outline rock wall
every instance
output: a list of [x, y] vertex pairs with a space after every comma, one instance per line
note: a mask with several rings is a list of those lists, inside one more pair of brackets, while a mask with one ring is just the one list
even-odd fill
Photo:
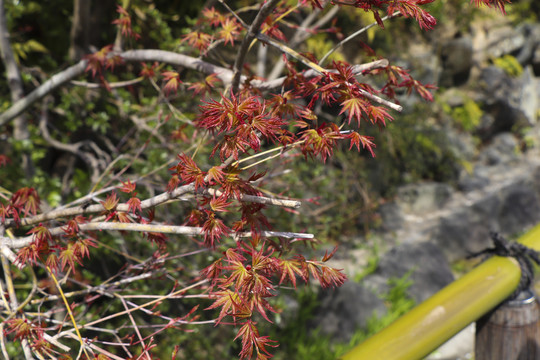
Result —
[[[399, 278], [410, 272], [413, 283], [408, 292], [419, 303], [453, 280], [449, 263], [490, 246], [489, 231], [497, 231], [512, 239], [540, 222], [540, 126], [538, 119], [540, 112], [540, 24], [528, 24], [512, 27], [506, 23], [488, 22], [474, 25], [469, 34], [459, 34], [441, 45], [432, 45], [431, 56], [440, 55], [437, 67], [423, 71], [438, 77], [438, 86], [446, 87], [441, 96], [452, 107], [462, 106], [467, 99], [473, 99], [483, 111], [480, 120], [472, 132], [460, 132], [450, 127], [447, 136], [455, 141], [456, 149], [468, 164], [456, 184], [423, 182], [406, 185], [400, 188], [395, 199], [384, 204], [379, 209], [382, 225], [373, 236], [382, 240], [389, 251], [382, 255], [375, 271], [360, 282], [351, 281], [336, 291], [320, 291], [320, 313], [314, 322], [322, 327], [322, 333], [331, 335], [342, 341], [348, 341], [356, 329], [361, 328], [372, 313], [383, 314], [386, 308], [378, 295], [386, 290], [388, 278]], [[361, 271], [365, 261], [364, 253], [352, 250], [334, 261], [334, 265], [344, 268], [352, 278]], [[517, 77], [492, 64], [492, 60], [509, 54], [519, 62], [524, 71]], [[456, 91], [463, 95], [455, 96]]]

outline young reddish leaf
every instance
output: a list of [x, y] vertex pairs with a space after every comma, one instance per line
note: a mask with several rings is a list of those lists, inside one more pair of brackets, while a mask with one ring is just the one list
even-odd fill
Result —
[[42, 253], [44, 248], [48, 248], [48, 246], [43, 245], [34, 241], [27, 246], [20, 249], [17, 253], [16, 262], [19, 264], [24, 264], [28, 262], [32, 264], [36, 264]]
[[227, 284], [234, 284], [236, 290], [240, 293], [245, 286], [246, 281], [250, 275], [247, 266], [243, 265], [243, 261], [227, 259], [228, 265], [223, 268], [231, 273], [227, 280]]
[[307, 261], [307, 267], [310, 273], [321, 285], [324, 288], [341, 286], [347, 279], [346, 275], [345, 275], [339, 270], [322, 264], [317, 261]]
[[28, 339], [35, 330], [32, 324], [26, 319], [16, 318], [12, 318], [5, 321], [6, 326], [7, 324], [7, 329], [5, 330], [6, 334], [15, 333], [15, 340], [20, 339]]
[[221, 166], [214, 166], [208, 170], [207, 177], [208, 175], [208, 182], [211, 184], [215, 183], [220, 184], [222, 184], [226, 176]]
[[356, 119], [358, 125], [359, 125], [363, 114], [367, 112], [369, 104], [364, 98], [351, 97], [351, 98], [344, 100], [341, 104], [341, 110], [339, 114], [346, 112], [348, 112], [348, 123], [350, 124], [352, 117]]
[[174, 91], [174, 93], [177, 93], [178, 89], [179, 86], [182, 82], [178, 73], [174, 71], [166, 71], [161, 73], [165, 81], [167, 82], [163, 88], [163, 90], [166, 96], [169, 96], [171, 91]]
[[10, 162], [11, 164], [11, 159], [7, 156], [3, 154], [0, 154], [0, 167], [5, 166], [7, 166]]
[[97, 245], [93, 239], [87, 238], [83, 238], [85, 239], [79, 239], [74, 245], [75, 249], [75, 253], [80, 257], [83, 258], [85, 257], [90, 258], [89, 247], [92, 247], [97, 248]]
[[219, 12], [214, 9], [216, 8], [212, 7], [210, 8], [206, 8], [202, 10], [201, 14], [208, 20], [210, 25], [216, 27], [223, 23], [224, 19], [225, 21], [225, 16]]
[[213, 293], [213, 297], [217, 298], [212, 305], [205, 309], [209, 310], [221, 307], [220, 313], [216, 320], [216, 325], [220, 323], [225, 316], [230, 315], [234, 317], [234, 314], [238, 313], [240, 301], [239, 297], [237, 293], [228, 289]]
[[76, 219], [70, 219], [67, 223], [67, 225], [63, 228], [62, 228], [66, 236], [71, 237], [76, 237], [78, 234], [80, 229], [79, 228], [78, 224], [79, 224]]
[[75, 262], [82, 266], [82, 264], [80, 260], [81, 256], [78, 252], [74, 242], [69, 242], [65, 248], [60, 251], [59, 258], [61, 265], [61, 269], [63, 272], [67, 264], [75, 274], [76, 271], [75, 266]]
[[87, 66], [85, 70], [86, 72], [91, 71], [94, 78], [95, 78], [96, 74], [101, 74], [102, 70], [106, 63], [108, 54], [112, 51], [112, 45], [107, 45], [98, 51], [92, 54], [86, 55], [85, 58], [88, 62]]
[[278, 263], [278, 268], [281, 273], [281, 277], [279, 282], [280, 286], [287, 278], [292, 284], [296, 290], [296, 275], [300, 276], [303, 280], [307, 282], [302, 266], [299, 259], [286, 260], [280, 259]]
[[179, 160], [178, 164], [170, 170], [176, 170], [176, 173], [181, 177], [182, 181], [186, 184], [195, 183], [195, 188], [204, 187], [204, 179], [206, 174], [200, 170], [200, 169], [193, 160], [193, 159], [183, 153], [178, 155]]
[[407, 94], [410, 95], [413, 89], [424, 99], [428, 101], [433, 101], [433, 95], [427, 90], [429, 89], [434, 90], [438, 88], [431, 84], [425, 84], [427, 85], [422, 84], [418, 81], [413, 79], [409, 76], [404, 81], [397, 85], [399, 87], [403, 87], [407, 88]]
[[35, 242], [42, 243], [47, 243], [52, 240], [52, 236], [48, 228], [47, 228], [40, 223], [39, 225], [35, 227], [28, 231], [28, 234], [33, 234], [33, 239]]
[[332, 123], [328, 124], [324, 123], [316, 129], [310, 129], [302, 132], [302, 140], [304, 140], [302, 151], [306, 154], [312, 153], [315, 155], [320, 155], [324, 163], [327, 158], [333, 154], [333, 150], [337, 142], [337, 140], [345, 138], [341, 133], [336, 124]]
[[116, 212], [116, 211], [109, 214], [110, 215], [106, 218], [106, 222], [107, 221], [112, 218], [114, 218], [113, 222], [114, 221], [122, 223], [129, 223], [133, 222], [133, 220], [129, 215], [128, 213], [120, 211]]
[[46, 260], [46, 266], [50, 268], [55, 273], [59, 271], [60, 261], [56, 253], [55, 252], [51, 252], [48, 256]]
[[159, 246], [157, 247], [162, 247], [165, 245], [166, 245], [167, 240], [167, 236], [165, 234], [156, 232], [147, 232], [146, 235], [149, 241], [150, 241], [157, 244]]
[[509, 0], [471, 0], [471, 4], [473, 1], [477, 7], [478, 7], [483, 4], [488, 6], [489, 7], [495, 7], [499, 9], [503, 14], [506, 14], [505, 9], [505, 4], [510, 3], [512, 2]]
[[223, 268], [222, 263], [223, 259], [219, 257], [219, 259], [213, 262], [213, 263], [202, 270], [201, 271], [201, 275], [207, 279], [211, 280], [213, 286], [214, 285], [215, 285], [219, 278], [222, 272]]
[[265, 299], [265, 296], [255, 291], [252, 293], [247, 295], [249, 298], [249, 303], [251, 306], [250, 310], [253, 312], [253, 310], [257, 310], [266, 321], [273, 323], [266, 314], [266, 310], [276, 313], [277, 311], [273, 308], [270, 305]]
[[241, 27], [237, 20], [229, 17], [224, 19], [221, 23], [221, 28], [218, 32], [218, 37], [224, 40], [225, 46], [229, 41], [234, 46], [234, 41], [240, 33]]
[[261, 31], [269, 36], [281, 41], [286, 42], [287, 40], [285, 36], [278, 26], [271, 17], [267, 17], [264, 22]]
[[170, 192], [171, 192], [177, 188], [181, 182], [180, 177], [179, 178], [178, 174], [172, 174], [167, 185], [167, 191]]
[[372, 157], [375, 157], [374, 149], [376, 146], [373, 142], [373, 137], [361, 135], [354, 131], [347, 135], [351, 142], [349, 150], [354, 146], [356, 146], [359, 152], [360, 150], [360, 143], [362, 144], [362, 148], [367, 148], [370, 153], [371, 153]]
[[228, 207], [233, 203], [231, 202], [227, 202], [227, 198], [223, 196], [216, 198], [212, 198], [210, 201], [210, 206], [213, 211], [218, 212], [226, 212], [228, 211]]
[[251, 320], [247, 320], [239, 330], [235, 339], [241, 338], [242, 349], [239, 355], [240, 356], [240, 360], [253, 358], [255, 349], [257, 360], [263, 360], [268, 359], [272, 356], [266, 348], [267, 346], [276, 347], [277, 345], [275, 341], [271, 340], [266, 336], [260, 336], [255, 322]]
[[336, 245], [330, 254], [326, 251], [324, 256], [322, 260], [322, 262], [326, 262], [332, 258], [336, 252], [338, 248]]
[[401, 14], [406, 17], [414, 17], [418, 23], [421, 29], [427, 30], [431, 30], [436, 24], [436, 19], [430, 14], [419, 6], [421, 5], [435, 1], [435, 0], [412, 1], [410, 0], [397, 0], [389, 3], [388, 10], [388, 14], [392, 14], [397, 11], [400, 11]]
[[140, 38], [140, 35], [136, 33], [132, 30], [131, 18], [129, 14], [124, 8], [119, 5], [117, 5], [117, 11], [120, 15], [120, 17], [112, 22], [112, 24], [114, 24], [118, 26], [121, 30], [121, 34], [124, 36], [128, 36], [133, 38], [137, 40], [138, 39]]
[[191, 47], [198, 49], [200, 53], [205, 54], [206, 50], [210, 44], [213, 40], [212, 36], [208, 34], [198, 31], [194, 31], [187, 34], [182, 41], [186, 41]]
[[205, 97], [205, 93], [210, 93], [212, 90], [216, 85], [220, 81], [216, 74], [210, 74], [201, 82], [196, 82], [191, 85], [188, 89], [193, 90], [195, 94], [199, 94], [202, 96], [200, 97]]
[[128, 206], [128, 210], [135, 214], [137, 210], [138, 210], [140, 214], [142, 212], [141, 205], [141, 201], [140, 199], [136, 197], [131, 197], [127, 202]]
[[223, 222], [221, 219], [216, 218], [214, 212], [209, 212], [207, 220], [203, 223], [204, 241], [204, 245], [209, 248], [215, 248], [215, 242], [220, 240], [223, 236], [229, 234], [230, 230]]
[[134, 191], [136, 187], [136, 184], [131, 182], [129, 179], [126, 183], [122, 182], [123, 187], [119, 187], [119, 190], [126, 193], [130, 193]]
[[392, 121], [393, 119], [383, 107], [371, 106], [369, 109], [369, 115], [370, 119], [373, 124], [377, 124], [381, 126], [385, 126], [386, 124], [386, 120], [388, 120]]
[[111, 192], [107, 197], [105, 201], [100, 201], [100, 202], [107, 212], [109, 212], [113, 211], [116, 207], [119, 201], [119, 200], [116, 195], [116, 192]]
[[105, 62], [105, 68], [109, 70], [114, 71], [115, 66], [120, 65], [121, 65], [124, 63], [123, 59], [119, 56], [118, 55], [114, 55], [107, 58], [107, 59]]
[[143, 67], [144, 68], [140, 71], [139, 75], [145, 78], [153, 78], [155, 75], [155, 71], [153, 71], [157, 68], [159, 64], [156, 62], [155, 62], [151, 65], [149, 65], [145, 63], [141, 63]]
[[[26, 216], [29, 214], [36, 215], [39, 210], [40, 202], [40, 198], [37, 192], [34, 188], [24, 187], [14, 193], [11, 198], [10, 201], [12, 208], [20, 209], [24, 209], [24, 215]], [[12, 215], [15, 215], [12, 210]]]

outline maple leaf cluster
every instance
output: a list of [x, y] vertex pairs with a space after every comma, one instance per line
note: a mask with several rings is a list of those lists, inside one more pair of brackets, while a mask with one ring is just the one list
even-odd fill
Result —
[[310, 276], [319, 281], [322, 287], [332, 287], [342, 285], [347, 278], [342, 272], [324, 264], [332, 257], [333, 253], [324, 255], [322, 261], [312, 260], [306, 260], [301, 254], [289, 259], [274, 256], [274, 248], [263, 243], [258, 250], [251, 246], [239, 242], [237, 247], [226, 250], [223, 256], [202, 271], [203, 276], [212, 281], [212, 287], [218, 289], [212, 292], [215, 302], [207, 309], [221, 309], [215, 324], [221, 323], [226, 316], [232, 318], [233, 324], [240, 326], [236, 338], [241, 338], [242, 348], [239, 359], [251, 359], [254, 355], [259, 359], [268, 359], [272, 355], [267, 351], [268, 346], [278, 346], [266, 336], [260, 336], [254, 314], [258, 314], [267, 321], [272, 322], [266, 312], [276, 312], [267, 299], [276, 296], [277, 292], [276, 286], [289, 282], [296, 288], [298, 278], [308, 283]]

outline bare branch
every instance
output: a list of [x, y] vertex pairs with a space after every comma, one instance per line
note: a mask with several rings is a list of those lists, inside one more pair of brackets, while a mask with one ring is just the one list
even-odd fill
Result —
[[[204, 235], [204, 231], [202, 227], [196, 227], [172, 225], [154, 224], [125, 223], [111, 222], [94, 222], [92, 223], [79, 224], [80, 230], [114, 230], [121, 231], [150, 232], [174, 234], [197, 236], [195, 235]], [[12, 239], [5, 237], [0, 237], [0, 245], [12, 248], [20, 248], [30, 245], [34, 240], [33, 236], [28, 236], [16, 239]], [[283, 232], [269, 231], [261, 231], [260, 235], [264, 237], [274, 237], [295, 238], [310, 239], [314, 238], [314, 234], [304, 233]], [[252, 232], [239, 232], [231, 234], [236, 238], [247, 238], [255, 236]], [[52, 236], [61, 235], [64, 231], [62, 227], [56, 227], [49, 230]]]
[[248, 50], [253, 39], [259, 34], [259, 30], [261, 26], [265, 19], [269, 16], [271, 12], [275, 7], [278, 4], [279, 0], [269, 0], [263, 5], [249, 28], [247, 33], [242, 42], [233, 66], [234, 73], [231, 88], [235, 94], [238, 90], [241, 79], [241, 74], [242, 70]]
[[60, 86], [83, 73], [87, 65], [87, 60], [83, 60], [78, 63], [59, 73], [52, 76], [50, 79], [23, 98], [14, 103], [9, 109], [0, 115], [0, 126], [1, 126], [23, 113], [29, 106], [53, 91]]
[[[124, 61], [132, 62], [151, 61], [157, 61], [173, 65], [181, 66], [207, 74], [211, 74], [215, 73], [224, 84], [230, 84], [233, 78], [233, 71], [204, 61], [200, 59], [168, 51], [153, 49], [147, 49], [145, 50], [131, 50], [116, 54], [121, 57]], [[76, 77], [84, 73], [87, 64], [87, 60], [83, 60], [78, 63], [61, 72], [54, 75], [48, 80], [25, 97], [13, 104], [10, 108], [0, 115], [0, 126], [4, 125], [22, 113], [31, 105], [53, 91], [60, 86], [72, 80]], [[285, 77], [271, 81], [251, 80], [251, 85], [262, 90], [276, 88], [282, 85]], [[259, 36], [264, 42], [270, 38], [262, 36]], [[280, 44], [272, 40], [269, 43], [276, 46]], [[247, 78], [241, 77], [242, 82]]]

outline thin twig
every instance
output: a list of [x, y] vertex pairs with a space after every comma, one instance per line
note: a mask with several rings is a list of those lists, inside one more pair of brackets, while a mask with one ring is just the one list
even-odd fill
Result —
[[[319, 63], [322, 65], [324, 64], [330, 55], [346, 43], [358, 36], [369, 29], [379, 24], [375, 22], [371, 24], [367, 26], [366, 26], [350, 35], [338, 43], [321, 58]], [[391, 15], [386, 16], [381, 19], [383, 22], [387, 20], [401, 15], [402, 14], [398, 11], [397, 11]]]
[[134, 85], [143, 81], [145, 77], [139, 77], [134, 79], [125, 81], [111, 83], [107, 83], [106, 87], [105, 84], [101, 83], [92, 83], [74, 80], [73, 81], [72, 79], [70, 83], [76, 86], [92, 89], [102, 88], [107, 87], [111, 89], [118, 88], [126, 87], [129, 86]]
[[2, 353], [3, 356], [5, 360], [10, 360], [10, 358], [7, 352], [7, 349], [5, 345], [5, 340], [4, 323], [2, 322], [0, 322], [0, 346]]
[[242, 42], [233, 66], [233, 79], [231, 85], [232, 92], [236, 93], [238, 90], [241, 78], [241, 73], [251, 41], [256, 37], [262, 24], [279, 2], [281, 0], [269, 0], [263, 4], [261, 8], [248, 30], [247, 33]]
[[89, 358], [89, 356], [86, 349], [86, 345], [80, 333], [72, 311], [70, 306], [67, 300], [63, 295], [63, 291], [59, 283], [56, 278], [56, 277], [49, 267], [47, 265], [47, 270], [49, 274], [53, 280], [64, 302], [67, 311], [70, 317], [75, 330], [77, 334], [78, 340], [80, 341], [82, 353], [83, 351], [87, 358]]
[[[136, 322], [135, 321], [131, 313], [132, 312], [128, 312], [127, 315], [133, 325], [133, 327], [141, 345], [143, 351], [141, 355], [145, 354], [146, 358], [150, 360], [150, 355], [148, 354], [148, 350], [146, 345], [145, 344], [143, 339]], [[121, 301], [125, 309], [128, 310], [129, 308], [125, 300], [122, 296], [118, 295], [117, 297], [120, 298]]]
[[[79, 326], [78, 329], [83, 329], [88, 327], [117, 317], [122, 316], [130, 312], [136, 311], [140, 309], [145, 308], [168, 299], [168, 297], [180, 294], [186, 292], [191, 289], [198, 287], [208, 282], [208, 280], [204, 279], [193, 284], [176, 291], [171, 294], [162, 296], [158, 298], [130, 309], [119, 312], [113, 314], [90, 322], [84, 325]], [[75, 329], [69, 329], [64, 331], [63, 331], [54, 336], [54, 338], [60, 338], [75, 331]]]

